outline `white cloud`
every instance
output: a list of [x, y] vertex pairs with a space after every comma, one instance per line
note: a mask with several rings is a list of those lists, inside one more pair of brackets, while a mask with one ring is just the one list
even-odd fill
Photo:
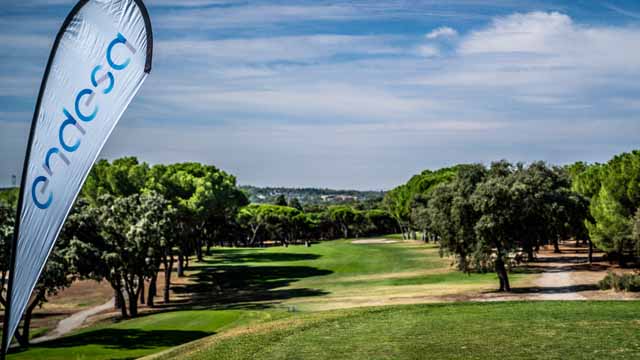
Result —
[[606, 26], [588, 26], [575, 23], [569, 16], [555, 12], [534, 12], [525, 14], [515, 14], [494, 19], [488, 27], [476, 30], [462, 37], [455, 51], [456, 55], [441, 71], [418, 75], [412, 82], [426, 86], [461, 87], [480, 92], [490, 89], [504, 88], [509, 90], [503, 96], [530, 99], [529, 103], [548, 104], [564, 101], [568, 95], [593, 93], [599, 89], [614, 86], [637, 87], [635, 80], [640, 74], [640, 49], [636, 46], [640, 41], [640, 29], [636, 27]]
[[525, 14], [514, 14], [509, 16], [496, 18], [488, 28], [475, 31], [462, 39], [457, 51], [462, 55], [505, 54], [530, 54], [530, 59], [526, 61], [539, 65], [562, 67], [583, 67], [612, 69], [618, 65], [622, 68], [616, 70], [640, 69], [640, 49], [636, 46], [640, 41], [640, 28], [631, 26], [626, 27], [612, 26], [589, 26], [577, 24], [567, 15], [555, 12], [534, 12]]
[[371, 36], [326, 35], [319, 34], [306, 36], [289, 36], [258, 38], [240, 38], [220, 40], [170, 40], [159, 43], [158, 54], [167, 57], [186, 59], [198, 59], [204, 62], [211, 63], [217, 61], [253, 63], [276, 61], [296, 61], [313, 59], [326, 58], [339, 54], [356, 54], [367, 55], [399, 53], [401, 50], [389, 44], [385, 37]]
[[566, 15], [555, 12], [550, 13], [538, 12], [524, 14], [515, 14], [494, 19], [489, 28], [473, 32], [462, 41], [459, 51], [464, 54], [507, 52], [522, 52], [553, 53], [560, 43], [564, 43], [567, 38], [575, 35], [574, 25], [571, 19]]
[[417, 117], [435, 108], [437, 104], [428, 99], [412, 98], [405, 98], [384, 89], [377, 89], [365, 85], [346, 82], [340, 83], [332, 81], [323, 83], [320, 79], [316, 78], [308, 84], [296, 77], [280, 83], [266, 82], [267, 87], [263, 89], [218, 89], [214, 86], [210, 87], [192, 86], [183, 87], [179, 86], [161, 87], [165, 90], [151, 90], [153, 99], [160, 107], [172, 104], [177, 107], [188, 103], [192, 110], [207, 111], [213, 109], [220, 113], [246, 113], [269, 114], [287, 119], [292, 117], [333, 121], [337, 119], [347, 119], [351, 122], [356, 121], [371, 121], [404, 120]]
[[[469, 32], [456, 35], [443, 26], [424, 36], [316, 34], [293, 27], [261, 32], [262, 28], [281, 21], [338, 20], [363, 16], [352, 3], [333, 5], [249, 6], [195, 9], [187, 7], [204, 5], [207, 0], [191, 0], [176, 11], [169, 0], [161, 1], [172, 9], [162, 9], [153, 19], [159, 26], [153, 73], [125, 115], [105, 154], [111, 157], [134, 154], [150, 161], [203, 161], [214, 163], [238, 175], [241, 183], [365, 187], [392, 187], [411, 172], [430, 166], [508, 157], [512, 160], [604, 160], [615, 152], [630, 149], [640, 141], [640, 124], [633, 116], [638, 107], [640, 67], [640, 29], [632, 26], [586, 26], [561, 13], [534, 12], [500, 17]], [[37, 36], [14, 37], [9, 33], [0, 37], [8, 46], [5, 56], [11, 57], [0, 77], [0, 96], [21, 96], [35, 99], [42, 67], [25, 60], [28, 70], [21, 70], [25, 51], [51, 46]], [[27, 120], [19, 130], [0, 123], [3, 141], [25, 129], [31, 115], [12, 103], [0, 116], [0, 122]], [[195, 22], [215, 31], [167, 32], [166, 27], [194, 27]], [[232, 29], [224, 39], [209, 39], [225, 33], [217, 28]], [[49, 51], [42, 51], [42, 63]], [[384, 3], [374, 10], [383, 12]]]
[[211, 29], [216, 28], [245, 27], [257, 24], [262, 26], [290, 21], [300, 22], [306, 20], [343, 20], [359, 16], [357, 11], [352, 6], [344, 5], [308, 5], [304, 6], [296, 5], [256, 5], [252, 6], [237, 6], [221, 8], [220, 7], [191, 9], [157, 15], [155, 20], [164, 28], [174, 29], [199, 27]]
[[434, 57], [440, 55], [440, 51], [438, 47], [434, 45], [426, 44], [418, 46], [417, 51], [418, 54], [425, 57]]
[[454, 37], [458, 35], [458, 32], [454, 29], [449, 27], [443, 26], [445, 27], [440, 27], [433, 30], [424, 36], [428, 39], [434, 39], [442, 37]]

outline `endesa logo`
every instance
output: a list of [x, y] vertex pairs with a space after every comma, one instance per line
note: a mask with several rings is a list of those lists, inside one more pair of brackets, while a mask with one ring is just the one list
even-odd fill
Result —
[[[64, 162], [67, 166], [72, 165], [66, 153], [73, 153], [81, 147], [81, 139], [87, 132], [82, 123], [89, 123], [95, 119], [99, 112], [99, 105], [95, 105], [90, 113], [82, 112], [80, 105], [84, 98], [84, 107], [90, 107], [97, 92], [101, 89], [102, 94], [108, 95], [115, 87], [115, 78], [112, 72], [100, 65], [96, 65], [91, 72], [90, 79], [92, 87], [84, 88], [77, 93], [74, 104], [74, 113], [63, 107], [62, 111], [63, 119], [60, 124], [57, 132], [59, 146], [50, 147], [45, 155], [42, 166], [46, 174], [37, 176], [31, 184], [31, 196], [34, 203], [39, 209], [48, 209], [54, 200], [54, 194], [50, 191], [46, 194], [49, 181], [54, 175], [51, 169], [51, 161], [54, 155]], [[111, 70], [122, 71], [130, 64], [130, 57], [118, 64], [113, 59], [112, 54], [115, 46], [124, 46], [131, 54], [135, 54], [136, 50], [126, 39], [122, 34], [118, 33], [116, 37], [108, 45], [106, 53], [106, 62]], [[77, 139], [71, 144], [65, 141], [65, 131], [76, 131]]]

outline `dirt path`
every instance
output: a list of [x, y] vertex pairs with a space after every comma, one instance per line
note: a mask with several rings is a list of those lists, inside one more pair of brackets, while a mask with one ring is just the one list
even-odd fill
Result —
[[535, 282], [536, 286], [540, 288], [541, 292], [538, 294], [532, 294], [532, 298], [535, 298], [539, 300], [584, 300], [587, 298], [577, 291], [578, 287], [575, 280], [570, 271], [563, 270], [557, 271], [550, 270], [541, 274], [541, 275]]
[[470, 300], [479, 301], [535, 300], [624, 300], [639, 299], [640, 295], [636, 293], [629, 293], [599, 290], [598, 282], [606, 276], [607, 271], [626, 271], [605, 261], [602, 253], [595, 253], [593, 263], [589, 264], [586, 246], [576, 246], [572, 243], [565, 243], [561, 248], [561, 253], [555, 253], [550, 249], [543, 249], [539, 254], [536, 262], [526, 265], [525, 269], [539, 274], [530, 284], [514, 288], [512, 292], [508, 294], [493, 292], [488, 292], [476, 295]]
[[96, 306], [76, 313], [60, 321], [55, 329], [44, 336], [36, 338], [31, 340], [31, 343], [39, 343], [55, 339], [60, 337], [82, 326], [87, 318], [113, 308], [114, 306], [114, 301], [113, 299], [101, 305]]

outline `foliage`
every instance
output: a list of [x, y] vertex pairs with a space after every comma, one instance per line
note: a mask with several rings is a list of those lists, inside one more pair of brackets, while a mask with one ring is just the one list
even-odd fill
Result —
[[410, 237], [410, 233], [416, 226], [424, 231], [429, 225], [422, 221], [426, 204], [425, 199], [436, 186], [440, 184], [450, 182], [455, 176], [462, 164], [454, 167], [440, 169], [436, 171], [426, 170], [419, 174], [414, 176], [405, 184], [399, 186], [386, 193], [382, 203], [385, 210], [396, 220], [401, 232], [405, 238]]
[[368, 226], [367, 230], [364, 235], [369, 236], [384, 235], [394, 233], [397, 231], [397, 225], [393, 218], [390, 214], [383, 210], [377, 209], [372, 209], [364, 212], [365, 220]]
[[19, 194], [19, 189], [17, 188], [8, 188], [6, 189], [0, 189], [0, 202], [4, 203], [15, 208], [17, 205]]
[[287, 200], [285, 196], [281, 194], [275, 198], [274, 205], [281, 206], [287, 206]]
[[640, 246], [639, 239], [633, 236], [633, 218], [640, 207], [640, 150], [615, 156], [605, 164], [596, 164], [589, 166], [575, 176], [573, 187], [577, 192], [590, 199], [589, 209], [592, 220], [587, 225], [590, 237], [599, 248], [609, 253], [619, 256], [623, 266], [628, 255], [639, 254]]
[[479, 183], [485, 179], [486, 171], [482, 165], [467, 165], [460, 168], [454, 180], [448, 183], [443, 183], [433, 189], [428, 200], [427, 209], [423, 216], [427, 217], [432, 231], [439, 237], [442, 254], [456, 255], [458, 268], [463, 271], [469, 271], [470, 265], [470, 258], [477, 246], [476, 241], [475, 226], [479, 217], [471, 201], [471, 197]]
[[6, 288], [8, 280], [9, 260], [9, 255], [11, 251], [11, 248], [14, 235], [15, 217], [16, 212], [14, 207], [0, 201], [0, 249], [2, 256], [0, 256], [0, 302], [4, 308], [6, 305]]
[[505, 161], [494, 162], [488, 170], [481, 165], [464, 165], [457, 167], [458, 171], [453, 181], [440, 184], [421, 202], [427, 202], [426, 210], [413, 213], [439, 238], [442, 253], [456, 255], [459, 269], [465, 271], [471, 270], [484, 271], [493, 266], [500, 280], [500, 290], [510, 290], [506, 269], [512, 253], [522, 250], [527, 253], [529, 260], [533, 259], [534, 249], [540, 245], [551, 242], [557, 244], [558, 239], [584, 234], [584, 221], [587, 211], [586, 200], [569, 190], [570, 183], [566, 172], [559, 168], [551, 168], [541, 162], [535, 162], [527, 166], [521, 164], [513, 165]]
[[[76, 272], [82, 275], [99, 281], [105, 279], [110, 283], [121, 302], [123, 316], [137, 316], [137, 302], [145, 278], [153, 278], [159, 270], [160, 260], [168, 250], [169, 245], [166, 235], [171, 233], [171, 221], [172, 213], [167, 201], [160, 194], [153, 192], [148, 192], [140, 195], [136, 194], [125, 197], [117, 197], [107, 194], [99, 197], [100, 206], [94, 206], [81, 202], [76, 208], [76, 212], [69, 217], [63, 236], [71, 239], [70, 253]], [[129, 301], [129, 315], [124, 304], [123, 290], [127, 293]]]
[[636, 274], [632, 274], [626, 273], [622, 274], [618, 274], [614, 272], [608, 272], [606, 276], [598, 283], [600, 289], [605, 290], [612, 289], [616, 291], [623, 291], [636, 292], [640, 291], [640, 275]]
[[362, 223], [364, 219], [360, 213], [352, 208], [347, 206], [341, 205], [336, 205], [328, 208], [328, 216], [331, 221], [339, 228], [342, 234], [343, 238], [349, 238], [349, 235], [358, 232], [358, 225]]
[[103, 159], [97, 162], [91, 170], [83, 187], [82, 192], [83, 197], [90, 200], [95, 204], [101, 195], [109, 194], [115, 196], [128, 196], [142, 192], [147, 180], [149, 170], [149, 166], [145, 163], [139, 163], [136, 157], [125, 157], [115, 160], [111, 163]]
[[291, 198], [288, 204], [288, 206], [296, 209], [300, 211], [304, 211], [304, 210], [298, 198], [296, 197], [292, 198]]
[[[58, 241], [56, 246], [50, 255], [42, 273], [39, 278], [24, 314], [23, 319], [22, 330], [17, 331], [15, 335], [22, 346], [29, 345], [31, 319], [35, 308], [42, 306], [47, 300], [47, 297], [57, 294], [60, 290], [70, 286], [74, 279], [71, 272], [69, 259], [66, 256], [67, 242], [63, 239]], [[14, 229], [16, 209], [12, 206], [0, 201], [0, 285], [2, 286], [0, 296], [0, 303], [3, 307], [7, 305], [6, 290], [6, 286], [8, 282], [9, 268], [9, 257], [11, 250], [14, 233]]]

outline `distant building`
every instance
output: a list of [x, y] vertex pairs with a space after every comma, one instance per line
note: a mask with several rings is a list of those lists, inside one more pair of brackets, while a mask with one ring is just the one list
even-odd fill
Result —
[[352, 201], [356, 201], [358, 200], [358, 196], [348, 195], [322, 195], [320, 196], [322, 200], [322, 201], [329, 202], [341, 202]]

